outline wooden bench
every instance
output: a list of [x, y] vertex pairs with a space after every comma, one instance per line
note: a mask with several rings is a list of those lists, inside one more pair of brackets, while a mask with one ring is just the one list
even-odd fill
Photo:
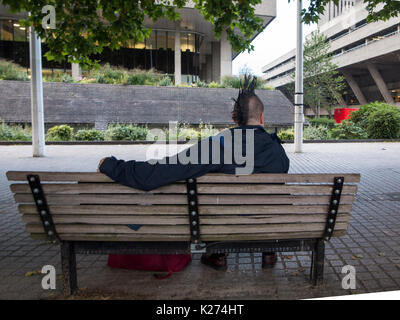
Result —
[[322, 281], [324, 260], [324, 241], [328, 241], [331, 236], [341, 236], [346, 233], [360, 175], [356, 174], [257, 174], [246, 176], [239, 176], [223, 174], [209, 174], [197, 179], [190, 179], [161, 187], [150, 192], [145, 192], [117, 184], [101, 173], [78, 172], [21, 172], [11, 171], [7, 173], [8, 180], [19, 182], [10, 185], [27, 230], [33, 238], [47, 238], [60, 243], [65, 294], [72, 294], [77, 290], [76, 253], [116, 254], [191, 253], [312, 251], [311, 280], [314, 285]]

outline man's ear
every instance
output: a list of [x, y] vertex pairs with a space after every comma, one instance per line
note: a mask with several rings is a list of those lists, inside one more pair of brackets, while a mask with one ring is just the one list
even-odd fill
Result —
[[264, 113], [263, 111], [260, 115], [260, 117], [259, 121], [262, 126], [264, 126]]

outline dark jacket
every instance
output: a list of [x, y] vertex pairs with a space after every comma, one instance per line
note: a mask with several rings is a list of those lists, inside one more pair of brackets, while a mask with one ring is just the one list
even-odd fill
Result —
[[[144, 161], [130, 161], [118, 160], [113, 156], [105, 159], [99, 170], [118, 183], [135, 188], [147, 191], [181, 180], [199, 177], [207, 173], [212, 172], [235, 174], [235, 170], [239, 167], [243, 167], [246, 165], [237, 162], [234, 156], [231, 158], [224, 156], [224, 151], [228, 148], [226, 139], [230, 136], [233, 138], [236, 130], [240, 130], [235, 133], [242, 133], [242, 155], [245, 155], [246, 145], [246, 140], [245, 129], [254, 130], [254, 168], [252, 173], [287, 173], [289, 168], [289, 160], [279, 140], [275, 134], [270, 135], [260, 126], [249, 126], [251, 125], [229, 129], [228, 136], [221, 134], [199, 142], [191, 147], [182, 151], [183, 155], [188, 157], [192, 155], [197, 159], [199, 164], [184, 164], [172, 157], [168, 157], [164, 158], [165, 165], [158, 163], [154, 164]], [[235, 145], [232, 140], [233, 155], [235, 150]], [[208, 146], [208, 153], [204, 148]], [[224, 129], [223, 133], [228, 133]], [[195, 147], [198, 151], [196, 155]], [[208, 158], [209, 161], [203, 161]], [[210, 143], [204, 144], [205, 141]]]

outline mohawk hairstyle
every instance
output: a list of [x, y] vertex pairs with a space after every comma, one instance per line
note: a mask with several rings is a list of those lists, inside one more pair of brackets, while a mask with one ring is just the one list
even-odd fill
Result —
[[257, 77], [245, 74], [244, 76], [243, 83], [240, 79], [240, 85], [239, 94], [237, 99], [231, 98], [235, 102], [232, 114], [232, 119], [240, 126], [246, 125], [248, 121], [249, 113], [249, 108], [248, 104], [250, 98], [256, 95], [254, 91], [256, 87], [257, 83]]

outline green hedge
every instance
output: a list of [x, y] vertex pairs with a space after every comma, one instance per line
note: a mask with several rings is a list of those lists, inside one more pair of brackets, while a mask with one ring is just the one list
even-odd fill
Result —
[[2, 121], [0, 123], [0, 141], [31, 141], [31, 133], [30, 128], [26, 128], [22, 126], [18, 125], [9, 125]]
[[95, 129], [81, 129], [76, 132], [74, 136], [75, 140], [80, 141], [103, 141], [104, 139], [104, 134], [102, 131]]
[[105, 133], [105, 140], [115, 140], [117, 141], [122, 140], [145, 140], [148, 133], [148, 128], [145, 126], [140, 126], [129, 124], [113, 124], [108, 127]]
[[324, 126], [328, 128], [333, 128], [335, 125], [336, 124], [334, 120], [326, 117], [322, 117], [318, 118], [314, 118], [308, 119], [310, 125], [315, 126]]
[[51, 141], [69, 141], [73, 139], [73, 128], [67, 125], [59, 125], [51, 127], [47, 132], [46, 139], [46, 140]]
[[368, 138], [375, 139], [394, 139], [399, 137], [400, 131], [400, 110], [395, 106], [380, 102], [374, 102], [361, 106], [360, 109], [353, 112], [350, 117], [350, 121], [367, 132]]
[[29, 80], [26, 70], [14, 63], [1, 59], [0, 60], [0, 80], [20, 80], [24, 81]]

